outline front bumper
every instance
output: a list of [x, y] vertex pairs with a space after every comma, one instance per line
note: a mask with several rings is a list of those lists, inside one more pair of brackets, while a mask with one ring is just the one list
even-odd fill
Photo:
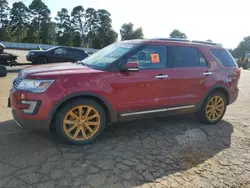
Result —
[[28, 55], [26, 55], [27, 62], [28, 61], [32, 62], [35, 61], [36, 57]]
[[25, 119], [21, 119], [16, 113], [14, 109], [12, 109], [12, 114], [14, 119], [18, 125], [22, 128], [35, 130], [42, 131], [49, 131], [50, 129], [50, 123], [46, 120], [37, 120]]

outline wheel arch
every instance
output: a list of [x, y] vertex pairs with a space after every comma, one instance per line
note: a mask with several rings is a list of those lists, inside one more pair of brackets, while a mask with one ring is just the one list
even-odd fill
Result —
[[43, 58], [46, 59], [47, 63], [49, 62], [49, 58], [47, 56], [43, 55], [38, 55], [36, 58], [36, 62], [39, 58]]
[[107, 121], [108, 123], [117, 122], [118, 118], [117, 113], [116, 114], [110, 102], [105, 98], [95, 93], [89, 92], [77, 92], [65, 97], [53, 107], [49, 114], [49, 122], [52, 127], [55, 120], [56, 114], [60, 109], [63, 105], [73, 100], [81, 98], [91, 99], [97, 101], [104, 109], [107, 116]]
[[230, 98], [229, 92], [227, 88], [223, 85], [222, 84], [218, 84], [214, 86], [208, 91], [208, 92], [203, 100], [202, 105], [203, 103], [208, 96], [212, 93], [218, 91], [216, 92], [220, 92], [224, 94], [227, 100], [227, 105], [229, 104]]

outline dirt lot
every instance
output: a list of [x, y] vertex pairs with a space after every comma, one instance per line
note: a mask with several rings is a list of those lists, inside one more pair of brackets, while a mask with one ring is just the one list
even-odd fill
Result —
[[169, 187], [173, 188], [180, 187], [187, 187], [192, 188], [197, 187], [208, 188], [216, 187], [220, 188], [229, 187], [250, 187], [250, 97], [250, 71], [243, 71], [240, 83], [240, 95], [238, 101], [229, 107], [223, 121], [216, 125], [209, 126], [198, 123], [192, 116], [175, 117], [122, 124], [108, 128], [100, 139], [92, 145], [84, 146], [76, 146], [68, 145], [60, 140], [56, 135], [47, 133], [38, 133], [33, 131], [20, 129], [12, 119], [10, 109], [6, 108], [8, 93], [11, 86], [11, 82], [17, 73], [9, 73], [7, 78], [0, 78], [0, 187], [46, 188], [61, 187], [82, 187], [86, 188], [97, 187], [105, 188], [140, 187], [146, 188], [155, 187]]

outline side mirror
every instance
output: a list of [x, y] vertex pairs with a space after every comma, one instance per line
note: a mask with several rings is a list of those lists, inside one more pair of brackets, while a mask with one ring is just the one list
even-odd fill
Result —
[[125, 66], [121, 68], [121, 71], [124, 71], [135, 72], [139, 71], [139, 63], [135, 61], [136, 62], [128, 62], [124, 65]]

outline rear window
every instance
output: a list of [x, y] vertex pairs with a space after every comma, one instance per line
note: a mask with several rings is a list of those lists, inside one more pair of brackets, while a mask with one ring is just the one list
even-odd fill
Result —
[[227, 50], [223, 49], [212, 49], [211, 51], [213, 55], [214, 55], [218, 62], [224, 66], [236, 66], [237, 68], [237, 64], [232, 56]]

